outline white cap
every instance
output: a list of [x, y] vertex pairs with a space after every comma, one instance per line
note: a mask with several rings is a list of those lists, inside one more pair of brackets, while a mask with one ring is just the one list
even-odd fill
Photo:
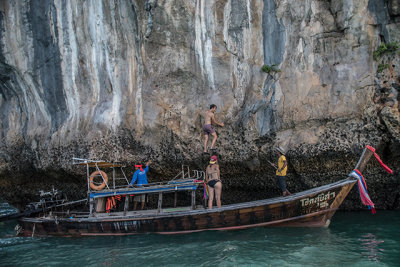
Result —
[[276, 147], [273, 149], [279, 152], [284, 155], [285, 153], [285, 152], [282, 148], [278, 146], [279, 147]]

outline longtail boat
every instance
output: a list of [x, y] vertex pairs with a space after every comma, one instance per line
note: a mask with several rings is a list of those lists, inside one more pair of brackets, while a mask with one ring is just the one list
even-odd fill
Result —
[[[328, 227], [333, 216], [354, 185], [358, 182], [363, 183], [354, 175], [349, 175], [346, 179], [284, 197], [279, 197], [236, 204], [224, 205], [220, 208], [206, 209], [204, 205], [196, 205], [196, 189], [204, 187], [204, 172], [198, 171], [191, 171], [182, 167], [182, 171], [175, 178], [168, 182], [152, 184], [145, 186], [131, 188], [120, 164], [84, 159], [76, 159], [75, 164], [86, 166], [87, 170], [88, 193], [87, 206], [86, 210], [78, 212], [71, 209], [66, 210], [64, 202], [61, 210], [55, 205], [34, 216], [27, 216], [19, 219], [18, 231], [20, 235], [29, 236], [88, 236], [111, 235], [129, 235], [143, 233], [174, 234], [198, 232], [208, 230], [221, 230], [242, 229], [267, 226]], [[130, 195], [158, 194], [157, 209], [135, 211], [129, 209]], [[360, 174], [375, 151], [366, 147], [363, 152], [355, 168]], [[191, 191], [191, 205], [186, 207], [176, 207], [176, 194], [184, 191]], [[163, 197], [164, 193], [175, 193], [174, 207], [163, 207]], [[115, 205], [115, 198], [121, 198], [123, 209], [117, 210], [112, 209]], [[100, 169], [112, 168], [112, 180], [109, 181], [106, 173]], [[121, 178], [116, 175], [116, 168], [121, 168]], [[101, 180], [96, 184], [96, 177]], [[89, 174], [94, 167], [95, 172]], [[76, 200], [74, 204], [81, 202]]]

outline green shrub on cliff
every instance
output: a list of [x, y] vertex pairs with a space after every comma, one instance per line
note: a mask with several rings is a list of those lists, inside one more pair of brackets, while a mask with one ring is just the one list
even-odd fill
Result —
[[380, 73], [384, 70], [389, 67], [389, 64], [379, 64], [378, 67], [378, 71], [377, 69], [378, 73]]
[[373, 53], [373, 57], [376, 62], [380, 56], [386, 53], [393, 53], [397, 51], [400, 47], [399, 43], [397, 42], [393, 42], [389, 43], [381, 43], [381, 45], [379, 45], [378, 49]]
[[266, 73], [275, 72], [281, 72], [281, 70], [277, 68], [275, 68], [276, 66], [276, 64], [270, 65], [264, 64], [266, 65], [262, 66], [261, 70]]

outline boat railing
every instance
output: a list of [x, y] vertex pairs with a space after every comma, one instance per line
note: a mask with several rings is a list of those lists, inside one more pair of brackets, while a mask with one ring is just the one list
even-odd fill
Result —
[[180, 176], [180, 179], [189, 179], [204, 180], [205, 178], [205, 173], [204, 171], [194, 170], [191, 171], [189, 166], [187, 165], [182, 165], [182, 169], [171, 181], [177, 180]]
[[[124, 213], [126, 214], [129, 204], [129, 195], [158, 194], [158, 203], [156, 213], [162, 213], [163, 194], [168, 193], [175, 193], [174, 200], [174, 207], [177, 207], [177, 193], [184, 191], [191, 191], [191, 208], [195, 210], [195, 192], [200, 184], [204, 183], [205, 177], [205, 172], [198, 170], [190, 170], [189, 165], [183, 165], [181, 170], [172, 180], [159, 182], [155, 182], [140, 186], [130, 185], [122, 164], [107, 162], [103, 160], [93, 160], [73, 157], [73, 164], [76, 165], [86, 166], [87, 172], [89, 211], [90, 217], [96, 212], [104, 212], [105, 202], [107, 199], [118, 195], [125, 196]], [[111, 179], [107, 179], [108, 175], [102, 171], [106, 168], [111, 168], [112, 172]], [[99, 191], [94, 188], [102, 184], [106, 184]], [[120, 170], [121, 175], [117, 175], [116, 170]], [[97, 172], [90, 172], [93, 167]]]
[[[174, 208], [176, 207], [177, 197], [177, 193], [180, 191], [192, 191], [192, 208], [195, 209], [195, 192], [199, 185], [203, 183], [205, 179], [205, 172], [200, 170], [190, 170], [189, 165], [182, 165], [181, 170], [171, 181], [155, 182], [140, 186], [130, 185], [127, 177], [123, 169], [125, 166], [119, 163], [109, 162], [102, 160], [95, 160], [73, 157], [73, 164], [76, 165], [86, 166], [87, 172], [88, 195], [90, 206], [90, 214], [92, 214], [94, 210], [101, 210], [94, 207], [95, 203], [100, 202], [104, 204], [105, 199], [114, 196], [120, 195], [124, 196], [134, 194], [134, 195], [149, 194], [159, 194], [158, 208], [157, 209], [160, 213], [162, 204], [162, 195], [165, 193], [175, 192]], [[109, 175], [103, 171], [106, 168], [111, 168], [112, 174], [108, 180]], [[126, 212], [128, 199], [126, 196], [124, 211]], [[98, 186], [104, 184], [103, 188], [98, 188]], [[91, 170], [95, 169], [95, 172], [91, 172]], [[117, 174], [117, 169], [120, 172]]]
[[69, 210], [67, 211], [52, 211], [46, 214], [45, 215], [45, 216], [50, 217], [58, 216], [60, 217], [64, 217], [69, 218], [67, 217], [74, 218], [84, 218], [88, 216], [90, 214], [89, 211], [85, 212], [73, 211], [69, 211]]

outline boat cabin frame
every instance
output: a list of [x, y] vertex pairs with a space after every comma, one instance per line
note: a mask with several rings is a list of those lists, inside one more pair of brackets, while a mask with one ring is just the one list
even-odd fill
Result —
[[[123, 215], [127, 214], [129, 206], [129, 200], [131, 195], [158, 194], [157, 210], [151, 210], [156, 214], [163, 214], [163, 194], [174, 192], [174, 208], [177, 208], [177, 193], [184, 191], [191, 191], [191, 204], [189, 208], [192, 210], [196, 209], [196, 191], [200, 185], [203, 185], [205, 180], [205, 171], [191, 170], [189, 166], [183, 164], [181, 170], [171, 181], [150, 183], [145, 185], [129, 187], [129, 180], [124, 171], [125, 165], [118, 163], [109, 162], [102, 160], [95, 160], [79, 158], [73, 158], [73, 165], [85, 166], [87, 175], [87, 190], [89, 206], [89, 216], [109, 216], [113, 213], [106, 213], [104, 209], [107, 198], [118, 196], [125, 196]], [[99, 190], [90, 188], [91, 177], [97, 170], [97, 175], [105, 185], [103, 189]], [[110, 179], [102, 174], [110, 171], [110, 169], [112, 174]], [[122, 177], [117, 175], [119, 169]]]

